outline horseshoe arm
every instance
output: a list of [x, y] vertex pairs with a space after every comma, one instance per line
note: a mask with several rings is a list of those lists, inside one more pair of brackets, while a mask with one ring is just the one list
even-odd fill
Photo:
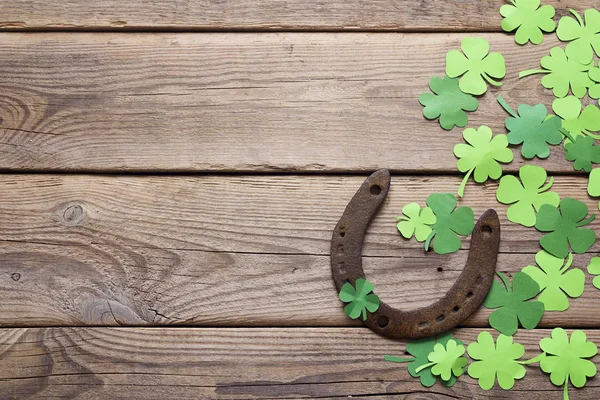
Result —
[[[495, 210], [487, 210], [479, 219], [472, 233], [471, 246], [466, 264], [460, 276], [453, 286], [441, 299], [430, 305], [416, 310], [404, 311], [393, 308], [382, 302], [377, 312], [368, 315], [365, 325], [381, 335], [393, 338], [413, 339], [433, 336], [451, 329], [465, 320], [481, 305], [488, 293], [494, 278], [500, 239], [500, 223]], [[362, 250], [365, 232], [371, 220], [388, 194], [390, 183], [390, 173], [386, 170], [380, 170], [368, 177], [346, 208], [333, 233], [331, 251], [331, 261], [332, 273], [338, 292], [347, 281], [354, 284], [357, 279], [365, 277], [362, 265]]]

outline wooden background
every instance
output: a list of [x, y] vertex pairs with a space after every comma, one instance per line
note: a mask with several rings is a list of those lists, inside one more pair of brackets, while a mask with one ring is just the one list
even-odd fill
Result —
[[[445, 52], [458, 46], [466, 34], [484, 37], [507, 58], [508, 75], [502, 88], [490, 90], [470, 118], [471, 127], [486, 124], [501, 134], [506, 114], [494, 101], [500, 91], [510, 104], [552, 102], [552, 94], [541, 87], [538, 76], [516, 81], [518, 71], [535, 67], [557, 40], [549, 35], [542, 46], [517, 47], [512, 37], [500, 32], [499, 0], [369, 0], [252, 0], [129, 0], [0, 0], [0, 369], [0, 399], [156, 399], [335, 398], [406, 399], [495, 398], [561, 399], [562, 394], [535, 365], [510, 393], [497, 388], [485, 393], [466, 375], [450, 390], [438, 384], [428, 390], [408, 375], [405, 366], [384, 362], [383, 354], [403, 355], [405, 343], [383, 339], [345, 317], [330, 276], [329, 241], [334, 225], [363, 179], [378, 167], [393, 171], [391, 193], [369, 230], [364, 251], [365, 270], [381, 298], [395, 306], [410, 309], [431, 303], [452, 286], [467, 257], [469, 240], [456, 255], [425, 254], [419, 244], [400, 239], [393, 220], [407, 202], [423, 202], [431, 192], [455, 192], [462, 178], [456, 171], [452, 147], [461, 141], [461, 129], [448, 132], [423, 118], [417, 99], [433, 76], [443, 76]], [[506, 221], [506, 207], [495, 202], [496, 182], [469, 186], [462, 204], [472, 206], [477, 216], [489, 207], [499, 210], [503, 229], [498, 270], [511, 274], [534, 262], [541, 234]], [[600, 344], [600, 294], [587, 277], [585, 294], [564, 313], [546, 313], [539, 329], [516, 334], [531, 357], [538, 352], [537, 343], [556, 326], [585, 329], [591, 339]], [[556, 176], [555, 189], [562, 195], [584, 199], [594, 211], [598, 203], [586, 196], [586, 177], [574, 173], [558, 147], [542, 165]], [[488, 310], [480, 310], [454, 334], [468, 343], [487, 327]], [[598, 5], [597, 0], [546, 0], [562, 14]], [[581, 390], [571, 389], [572, 399], [599, 399], [600, 377]], [[575, 267], [583, 269], [600, 248], [600, 242], [588, 254], [576, 257]], [[518, 156], [506, 169], [515, 172], [525, 161]]]

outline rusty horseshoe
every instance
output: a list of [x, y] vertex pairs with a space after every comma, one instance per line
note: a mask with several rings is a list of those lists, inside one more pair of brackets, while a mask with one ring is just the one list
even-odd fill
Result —
[[[413, 339], [433, 336], [451, 329], [466, 319], [481, 305], [490, 289], [494, 277], [500, 240], [500, 224], [496, 211], [489, 209], [481, 216], [472, 233], [471, 246], [466, 264], [463, 271], [451, 289], [438, 301], [426, 307], [414, 310], [406, 311], [395, 309], [382, 302], [376, 312], [369, 314], [364, 324], [374, 331], [384, 336], [399, 339]], [[362, 251], [364, 236], [370, 221], [388, 194], [391, 178], [388, 170], [379, 170], [367, 178], [350, 202], [334, 230], [331, 245], [331, 263], [332, 273], [338, 292], [347, 281], [354, 285], [357, 279], [365, 277], [362, 265]]]

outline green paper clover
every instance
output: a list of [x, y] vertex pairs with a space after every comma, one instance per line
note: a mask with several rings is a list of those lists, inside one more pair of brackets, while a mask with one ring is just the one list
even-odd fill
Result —
[[[587, 271], [592, 275], [600, 275], [600, 257], [593, 257], [587, 267]], [[600, 289], [600, 276], [595, 276], [593, 280], [593, 285], [598, 289]]]
[[[583, 135], [590, 136], [599, 140], [600, 136], [590, 133], [600, 131], [600, 109], [592, 104], [588, 105], [582, 112], [582, 105], [581, 100], [573, 96], [569, 96], [564, 98], [555, 100], [552, 107], [554, 111], [562, 120], [562, 126], [569, 134], [573, 138]], [[573, 141], [569, 139], [565, 143]]]
[[452, 130], [455, 126], [464, 127], [468, 124], [468, 117], [465, 111], [473, 111], [477, 110], [479, 104], [477, 99], [471, 95], [462, 92], [459, 87], [459, 81], [445, 76], [443, 79], [438, 77], [432, 78], [429, 85], [433, 93], [424, 93], [420, 95], [419, 102], [424, 106], [423, 115], [428, 119], [433, 120], [439, 117], [439, 122], [442, 128], [446, 130]]
[[549, 204], [556, 207], [561, 202], [558, 194], [549, 190], [553, 184], [553, 178], [546, 184], [547, 176], [547, 172], [541, 167], [530, 165], [525, 165], [519, 169], [519, 175], [521, 182], [515, 177], [511, 175], [502, 176], [496, 195], [498, 201], [503, 204], [512, 204], [507, 211], [507, 218], [512, 222], [528, 227], [534, 226], [536, 221], [536, 213], [542, 205]]
[[512, 288], [506, 275], [498, 271], [498, 275], [502, 280], [503, 284], [494, 279], [491, 289], [484, 301], [483, 306], [490, 309], [499, 308], [491, 314], [489, 318], [490, 326], [505, 335], [510, 336], [514, 335], [518, 329], [519, 321], [524, 329], [534, 329], [540, 321], [544, 313], [544, 304], [538, 301], [527, 301], [534, 298], [539, 292], [539, 285], [530, 277], [526, 273], [519, 272], [514, 275]]
[[542, 31], [548, 33], [553, 32], [556, 28], [556, 23], [552, 20], [556, 12], [554, 7], [550, 5], [545, 5], [540, 8], [540, 0], [511, 0], [512, 5], [503, 5], [500, 9], [500, 13], [504, 18], [501, 25], [503, 30], [507, 32], [511, 32], [517, 30], [515, 38], [516, 43], [523, 45], [529, 41], [534, 44], [538, 45], [543, 42], [543, 35]]
[[591, 98], [596, 99], [600, 99], [600, 62], [598, 67], [590, 69], [589, 74], [590, 79], [594, 82], [595, 82], [593, 86], [590, 87], [588, 93]]
[[585, 275], [582, 270], [576, 268], [569, 270], [572, 264], [573, 259], [572, 254], [569, 254], [567, 263], [563, 267], [564, 259], [555, 257], [545, 251], [541, 251], [536, 254], [535, 260], [539, 268], [535, 266], [525, 266], [522, 271], [538, 283], [541, 293], [538, 299], [544, 306], [547, 311], [566, 311], [569, 307], [569, 300], [567, 295], [572, 298], [580, 297], [583, 293], [585, 285]]
[[545, 204], [541, 206], [536, 217], [536, 221], [535, 228], [542, 232], [551, 232], [542, 237], [540, 241], [542, 248], [552, 255], [561, 258], [566, 258], [569, 252], [569, 244], [574, 253], [580, 254], [585, 253], [594, 243], [596, 239], [596, 234], [594, 230], [582, 228], [595, 220], [595, 214], [585, 220], [588, 210], [586, 204], [576, 199], [566, 198], [560, 202], [560, 211], [553, 205]]
[[541, 79], [543, 86], [548, 89], [552, 89], [555, 96], [559, 98], [565, 97], [569, 92], [569, 88], [571, 88], [572, 93], [579, 98], [584, 97], [587, 91], [593, 84], [587, 72], [593, 67], [593, 62], [583, 65], [572, 59], [568, 59], [563, 49], [555, 47], [550, 50], [550, 56], [543, 57], [541, 60], [541, 66], [545, 69], [539, 70], [534, 70], [522, 71], [519, 75], [520, 78], [536, 74], [548, 74]]
[[513, 111], [502, 96], [498, 96], [498, 101], [501, 105], [512, 117], [508, 117], [505, 121], [506, 128], [508, 129], [508, 140], [511, 145], [518, 145], [523, 144], [521, 152], [524, 158], [531, 159], [536, 156], [542, 159], [547, 158], [550, 154], [550, 149], [549, 144], [553, 145], [557, 145], [561, 143], [563, 139], [563, 135], [561, 132], [562, 123], [559, 117], [553, 116], [548, 119], [548, 112], [545, 105], [539, 104], [532, 107], [524, 104], [518, 106], [518, 114]]
[[439, 342], [435, 344], [433, 352], [429, 353], [428, 357], [429, 363], [423, 365], [416, 369], [417, 373], [423, 370], [423, 369], [431, 367], [431, 373], [436, 376], [440, 376], [443, 381], [449, 381], [451, 377], [460, 377], [464, 372], [464, 368], [467, 363], [467, 359], [463, 356], [465, 352], [465, 348], [463, 344], [458, 344], [454, 339], [449, 339], [445, 346]]
[[555, 328], [552, 332], [551, 338], [543, 338], [540, 342], [540, 348], [549, 355], [540, 361], [540, 368], [546, 373], [550, 373], [550, 379], [553, 384], [559, 386], [564, 384], [564, 398], [568, 400], [568, 381], [576, 388], [581, 388], [585, 386], [587, 379], [596, 375], [597, 369], [594, 363], [586, 358], [594, 357], [598, 352], [597, 346], [593, 342], [589, 342], [584, 332], [580, 330], [573, 331], [569, 340], [568, 335], [564, 329], [560, 328]]
[[[409, 362], [407, 369], [411, 376], [416, 378], [419, 377], [422, 385], [426, 387], [430, 387], [434, 385], [437, 379], [431, 372], [431, 366], [420, 370], [416, 372], [419, 367], [429, 363], [428, 356], [434, 350], [434, 346], [439, 343], [446, 347], [449, 340], [453, 339], [458, 345], [463, 345], [463, 342], [454, 338], [450, 332], [446, 332], [437, 337], [426, 338], [410, 342], [406, 346], [406, 351], [415, 358], [398, 357], [390, 356], [385, 356], [385, 360], [400, 363]], [[440, 379], [441, 383], [447, 387], [453, 386], [457, 379], [453, 374], [447, 381]]]
[[462, 53], [457, 50], [453, 50], [447, 53], [446, 60], [446, 74], [451, 78], [456, 78], [462, 76], [459, 83], [460, 89], [465, 93], [476, 95], [483, 95], [487, 90], [486, 80], [489, 84], [496, 86], [503, 85], [491, 78], [502, 79], [506, 74], [506, 70], [504, 57], [500, 53], [494, 52], [489, 54], [490, 46], [487, 40], [480, 38], [466, 37], [461, 44]]
[[588, 179], [588, 194], [593, 197], [600, 197], [600, 168], [594, 168], [591, 172]]
[[478, 335], [477, 342], [469, 344], [467, 350], [470, 357], [476, 361], [470, 364], [468, 368], [468, 373], [472, 378], [477, 379], [480, 387], [484, 390], [489, 390], [493, 387], [496, 377], [501, 388], [505, 390], [510, 390], [514, 385], [516, 379], [521, 379], [525, 376], [526, 372], [525, 368], [516, 360], [520, 359], [525, 353], [524, 346], [518, 343], [513, 343], [513, 337], [499, 334], [496, 344], [490, 332], [484, 331]]
[[426, 202], [436, 216], [436, 222], [432, 227], [432, 231], [425, 243], [425, 250], [429, 252], [431, 239], [434, 239], [433, 248], [437, 254], [444, 254], [453, 253], [459, 250], [461, 245], [461, 241], [458, 235], [470, 235], [474, 228], [474, 214], [472, 209], [468, 207], [460, 207], [456, 209], [457, 203], [457, 199], [451, 194], [432, 194], [427, 198]]
[[372, 313], [377, 311], [380, 305], [380, 301], [377, 295], [373, 293], [374, 287], [372, 283], [363, 278], [356, 279], [356, 290], [352, 284], [348, 282], [343, 285], [340, 291], [339, 296], [340, 300], [349, 304], [345, 306], [344, 311], [350, 318], [355, 319], [359, 318], [362, 314], [363, 321], [367, 319], [367, 311]]
[[600, 163], [600, 146], [594, 146], [594, 138], [586, 136], [577, 136], [574, 142], [566, 143], [565, 148], [566, 151], [565, 156], [566, 160], [573, 162], [574, 160], [574, 170], [590, 172], [592, 169], [592, 163], [596, 164]]
[[589, 9], [584, 12], [585, 22], [576, 11], [570, 10], [576, 20], [569, 16], [565, 16], [560, 19], [557, 31], [557, 35], [561, 41], [567, 41], [571, 42], [566, 47], [566, 56], [582, 64], [587, 64], [593, 60], [594, 52], [600, 57], [600, 11], [593, 9]]
[[418, 242], [424, 242], [431, 233], [432, 232], [431, 225], [435, 224], [436, 218], [432, 210], [428, 207], [421, 208], [417, 203], [412, 203], [403, 207], [402, 211], [404, 215], [396, 219], [400, 221], [397, 225], [397, 228], [404, 238], [409, 239], [414, 236]]
[[506, 135], [501, 134], [494, 137], [491, 129], [486, 126], [482, 126], [477, 130], [470, 128], [466, 129], [463, 133], [464, 140], [469, 144], [457, 144], [454, 148], [454, 154], [458, 159], [457, 166], [460, 171], [466, 174], [459, 188], [458, 193], [461, 198], [464, 194], [464, 190], [467, 182], [473, 172], [475, 181], [479, 183], [485, 182], [488, 178], [497, 179], [502, 175], [502, 168], [499, 163], [508, 163], [512, 161], [514, 157], [513, 152], [508, 147], [508, 140]]

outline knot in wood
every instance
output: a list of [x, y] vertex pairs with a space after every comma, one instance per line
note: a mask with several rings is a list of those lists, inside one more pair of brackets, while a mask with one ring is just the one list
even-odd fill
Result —
[[74, 204], [67, 206], [62, 215], [62, 219], [65, 224], [71, 226], [79, 225], [83, 222], [85, 215], [84, 209], [81, 205], [77, 204]]

